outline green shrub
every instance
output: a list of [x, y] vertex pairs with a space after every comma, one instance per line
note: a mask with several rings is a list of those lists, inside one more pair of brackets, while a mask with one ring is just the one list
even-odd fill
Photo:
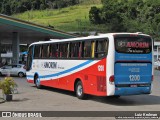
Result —
[[2, 89], [3, 94], [12, 94], [12, 91], [17, 85], [13, 79], [12, 77], [5, 77], [4, 80], [0, 81], [0, 89]]

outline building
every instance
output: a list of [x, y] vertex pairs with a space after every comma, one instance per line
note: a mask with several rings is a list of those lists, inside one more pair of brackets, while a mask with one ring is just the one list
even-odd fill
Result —
[[156, 62], [159, 58], [160, 60], [160, 41], [158, 42], [159, 41], [155, 41], [154, 44], [154, 59]]

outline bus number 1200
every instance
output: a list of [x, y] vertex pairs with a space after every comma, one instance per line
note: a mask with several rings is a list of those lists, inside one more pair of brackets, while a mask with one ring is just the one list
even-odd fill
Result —
[[140, 79], [140, 75], [129, 75], [130, 81], [139, 81]]

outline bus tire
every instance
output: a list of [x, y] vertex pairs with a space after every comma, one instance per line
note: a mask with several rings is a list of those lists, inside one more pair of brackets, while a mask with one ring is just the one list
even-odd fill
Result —
[[0, 76], [2, 76], [2, 73], [0, 71]]
[[37, 74], [34, 78], [34, 82], [37, 88], [40, 89], [43, 87], [40, 85], [40, 79]]
[[76, 85], [76, 90], [75, 88], [76, 96], [80, 99], [86, 99], [87, 97], [86, 93], [85, 95], [84, 92], [83, 86], [81, 81], [78, 81]]

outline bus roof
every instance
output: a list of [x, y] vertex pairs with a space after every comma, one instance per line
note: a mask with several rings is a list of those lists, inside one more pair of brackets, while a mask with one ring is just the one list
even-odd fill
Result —
[[149, 36], [151, 35], [144, 34], [140, 32], [135, 32], [137, 33], [109, 33], [103, 34], [93, 35], [85, 37], [70, 38], [68, 39], [50, 39], [50, 41], [41, 41], [32, 43], [30, 46], [32, 45], [41, 44], [49, 43], [58, 42], [72, 41], [85, 40], [89, 40], [94, 38], [94, 39], [98, 38], [102, 38], [109, 37], [117, 35], [138, 35]]

